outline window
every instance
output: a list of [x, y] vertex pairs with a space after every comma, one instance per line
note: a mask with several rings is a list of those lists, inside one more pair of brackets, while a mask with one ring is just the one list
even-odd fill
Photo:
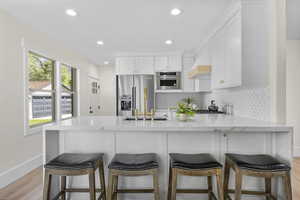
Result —
[[75, 115], [74, 112], [74, 103], [76, 95], [76, 69], [67, 65], [63, 64], [61, 64], [60, 69], [60, 73], [61, 93], [61, 98], [60, 103], [61, 107], [61, 119], [65, 119], [73, 117]]
[[55, 119], [55, 89], [54, 78], [55, 62], [50, 59], [32, 52], [29, 52], [28, 57], [28, 80], [29, 78], [28, 87], [28, 107], [29, 105], [28, 112], [29, 126], [33, 127], [54, 121]]

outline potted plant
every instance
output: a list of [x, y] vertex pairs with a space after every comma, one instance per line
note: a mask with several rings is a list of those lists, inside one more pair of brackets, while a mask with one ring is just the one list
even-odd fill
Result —
[[185, 103], [179, 103], [177, 104], [176, 115], [178, 120], [182, 121], [186, 121], [188, 120], [195, 115], [195, 111], [193, 109], [189, 104]]

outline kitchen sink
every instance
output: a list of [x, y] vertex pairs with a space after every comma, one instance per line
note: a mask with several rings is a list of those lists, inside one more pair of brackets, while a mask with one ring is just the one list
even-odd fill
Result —
[[[134, 117], [127, 117], [125, 118], [124, 119], [124, 120], [131, 121], [137, 120], [140, 121], [145, 120], [149, 121], [153, 119], [152, 118], [146, 117], [145, 119], [141, 117], [136, 118]], [[164, 121], [168, 119], [165, 117], [154, 117], [153, 120], [156, 121]]]

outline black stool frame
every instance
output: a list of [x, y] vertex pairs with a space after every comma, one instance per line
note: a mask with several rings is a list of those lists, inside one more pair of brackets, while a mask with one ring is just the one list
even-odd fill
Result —
[[[44, 186], [43, 195], [43, 200], [50, 200], [50, 196], [51, 186], [52, 175], [57, 175], [61, 177], [61, 188], [60, 192], [52, 199], [59, 199], [61, 196], [61, 200], [65, 200], [66, 198], [66, 194], [67, 192], [71, 192], [90, 193], [90, 200], [96, 200], [96, 192], [100, 192], [101, 193], [98, 199], [106, 200], [106, 196], [105, 181], [104, 172], [103, 161], [98, 160], [97, 164], [95, 169], [91, 168], [76, 170], [69, 170], [53, 169], [45, 168]], [[89, 188], [66, 188], [66, 180], [67, 176], [78, 176], [81, 175], [89, 175]], [[99, 170], [99, 175], [101, 188], [96, 190], [95, 185], [95, 172], [98, 168]]]

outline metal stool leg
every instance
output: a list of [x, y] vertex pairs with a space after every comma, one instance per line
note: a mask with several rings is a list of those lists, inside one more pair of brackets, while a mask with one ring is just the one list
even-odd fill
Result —
[[43, 200], [50, 200], [50, 194], [51, 188], [52, 176], [48, 171], [46, 168], [45, 172], [44, 183], [43, 196]]

